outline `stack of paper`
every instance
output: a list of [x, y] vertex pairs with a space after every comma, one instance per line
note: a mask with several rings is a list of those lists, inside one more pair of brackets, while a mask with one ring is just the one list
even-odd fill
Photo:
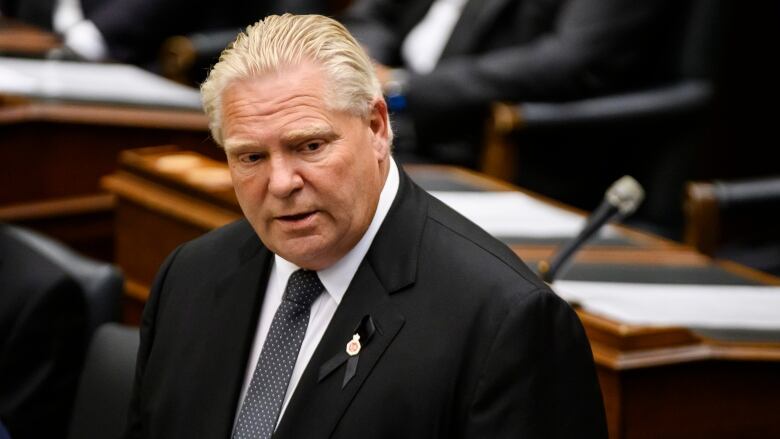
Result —
[[[581, 216], [560, 208], [552, 206], [520, 192], [456, 192], [434, 191], [430, 193], [496, 237], [530, 237], [543, 238], [575, 236], [583, 228], [585, 219]], [[614, 236], [618, 232], [607, 226], [602, 232], [602, 236]]]
[[677, 284], [646, 284], [570, 281], [558, 280], [553, 285], [553, 289], [566, 300], [579, 303], [585, 310], [623, 323], [656, 326], [679, 326], [693, 328], [771, 330], [780, 330], [780, 286], [681, 285]]
[[200, 93], [197, 89], [185, 86], [166, 79], [131, 65], [71, 62], [51, 60], [36, 60], [0, 57], [0, 93], [48, 99], [109, 103], [132, 105], [159, 106], [197, 110], [201, 109]]

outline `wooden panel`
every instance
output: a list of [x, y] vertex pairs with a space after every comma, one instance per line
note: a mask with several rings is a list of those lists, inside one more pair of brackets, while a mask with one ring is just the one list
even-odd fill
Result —
[[620, 375], [613, 370], [597, 363], [597, 374], [602, 394], [607, 421], [609, 438], [614, 439], [623, 437], [622, 435], [624, 420], [622, 411], [623, 401], [623, 388], [621, 385]]
[[146, 287], [147, 291], [144, 295], [135, 294], [137, 299], [145, 300], [150, 286], [161, 263], [178, 245], [195, 238], [209, 230], [166, 215], [159, 215], [145, 207], [128, 200], [122, 200], [117, 210], [115, 243], [116, 251], [116, 261], [122, 268], [130, 280]]
[[138, 312], [148, 295], [149, 288], [159, 267], [166, 257], [179, 245], [213, 229], [239, 219], [241, 212], [234, 195], [227, 169], [224, 163], [193, 152], [167, 146], [124, 151], [120, 157], [120, 171], [103, 178], [102, 186], [118, 197], [115, 239], [117, 263], [122, 267], [128, 280], [128, 305], [132, 310], [126, 309], [125, 316], [127, 321], [134, 322], [138, 320]]
[[[222, 154], [209, 139], [205, 117], [197, 113], [185, 112], [69, 105], [47, 105], [31, 103], [27, 105], [0, 106], [0, 162], [4, 163], [4, 172], [0, 176], [0, 205], [98, 193], [100, 177], [116, 169], [119, 151], [156, 144], [175, 143], [185, 148], [213, 155]], [[200, 126], [193, 123], [202, 118]]]
[[688, 363], [677, 363], [665, 366], [622, 372], [620, 377], [623, 399], [621, 406], [622, 424], [618, 434], [610, 436], [628, 439], [653, 438], [759, 438], [780, 437], [780, 422], [777, 417], [778, 400], [780, 391], [780, 362], [732, 361], [704, 361]]
[[115, 172], [120, 152], [126, 149], [171, 142], [213, 157], [224, 155], [209, 138], [206, 116], [199, 112], [154, 108], [91, 104], [83, 105], [54, 102], [41, 102], [0, 96], [0, 163], [4, 164], [0, 177], [0, 220], [27, 226], [65, 242], [76, 250], [109, 261], [112, 255], [113, 205], [104, 204], [100, 209], [73, 210], [71, 200], [95, 199], [108, 196], [99, 186], [100, 177]]

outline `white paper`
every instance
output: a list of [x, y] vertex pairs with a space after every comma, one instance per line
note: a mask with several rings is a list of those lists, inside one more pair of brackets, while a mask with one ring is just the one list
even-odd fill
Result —
[[18, 72], [18, 71], [0, 64], [0, 92], [15, 94], [27, 95], [35, 92], [38, 81], [34, 78], [26, 74]]
[[[542, 238], [575, 236], [584, 226], [585, 218], [569, 211], [547, 204], [521, 192], [469, 192], [447, 191], [432, 191], [431, 194], [481, 227], [494, 236], [503, 237], [535, 237]], [[600, 236], [613, 236], [618, 233], [610, 227], [605, 227]]]
[[679, 284], [648, 284], [572, 281], [558, 280], [553, 285], [553, 289], [566, 300], [579, 302], [585, 310], [624, 323], [654, 326], [679, 326], [691, 328], [730, 329], [780, 330], [780, 286], [683, 285]]
[[197, 89], [185, 86], [166, 79], [132, 65], [71, 62], [51, 60], [36, 60], [0, 57], [0, 93], [54, 99], [155, 106], [162, 106], [201, 110], [200, 94]]

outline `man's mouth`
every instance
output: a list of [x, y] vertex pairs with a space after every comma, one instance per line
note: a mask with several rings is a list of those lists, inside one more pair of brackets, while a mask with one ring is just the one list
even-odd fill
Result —
[[314, 215], [317, 211], [310, 211], [308, 212], [304, 212], [295, 214], [278, 216], [277, 219], [282, 221], [289, 222], [295, 222], [302, 221]]

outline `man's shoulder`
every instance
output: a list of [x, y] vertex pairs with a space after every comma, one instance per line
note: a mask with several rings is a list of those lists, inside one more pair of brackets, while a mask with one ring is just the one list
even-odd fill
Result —
[[231, 243], [237, 240], [243, 241], [251, 237], [256, 237], [255, 231], [246, 219], [242, 218], [233, 222], [212, 230], [189, 242], [196, 245], [216, 245], [223, 244], [227, 242]]
[[514, 290], [530, 291], [548, 289], [545, 285], [509, 247], [466, 218], [432, 196], [428, 211], [427, 239], [429, 239], [428, 249], [434, 256], [435, 260], [447, 265], [452, 270], [460, 270], [490, 283], [501, 280], [512, 283]]
[[257, 251], [262, 245], [255, 232], [246, 219], [244, 218], [208, 232], [182, 245], [176, 255], [177, 259], [196, 260], [201, 262], [219, 264], [230, 263], [247, 251]]

